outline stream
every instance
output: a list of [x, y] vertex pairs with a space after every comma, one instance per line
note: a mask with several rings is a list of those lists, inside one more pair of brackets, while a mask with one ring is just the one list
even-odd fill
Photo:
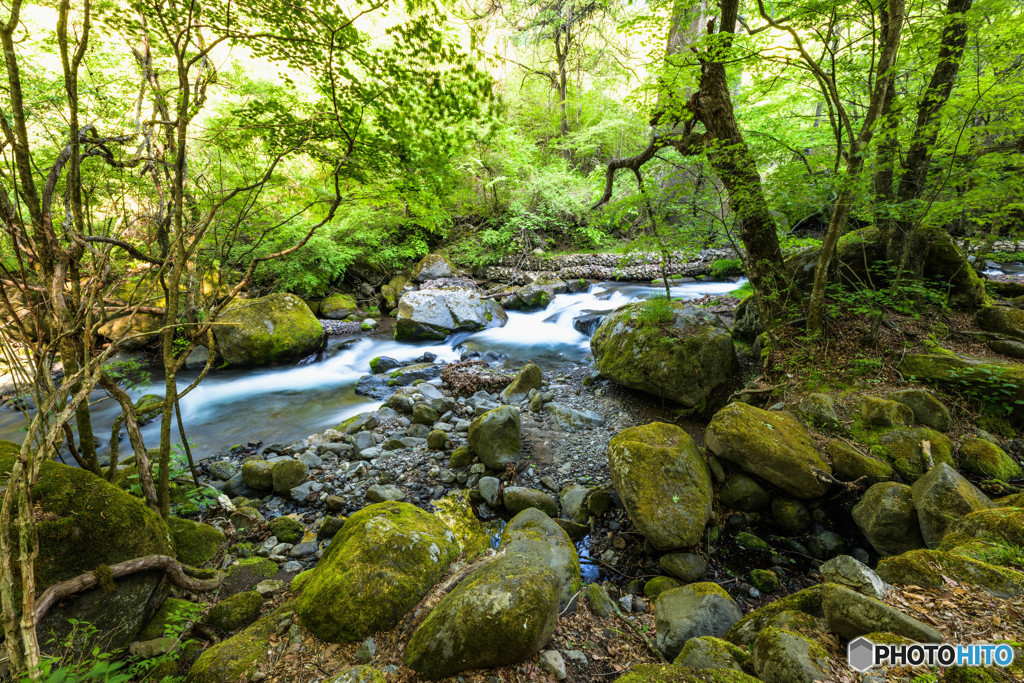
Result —
[[[257, 369], [229, 369], [212, 373], [181, 401], [182, 416], [195, 456], [201, 459], [249, 441], [289, 443], [326, 429], [351, 416], [378, 407], [381, 402], [354, 393], [357, 379], [369, 373], [369, 361], [376, 356], [389, 356], [405, 363], [429, 352], [435, 354], [439, 363], [457, 361], [464, 352], [499, 353], [510, 366], [517, 367], [531, 360], [548, 371], [588, 362], [590, 337], [573, 326], [576, 318], [604, 314], [622, 305], [661, 294], [665, 288], [635, 283], [604, 282], [593, 284], [585, 292], [558, 294], [546, 309], [528, 312], [508, 311], [508, 322], [504, 327], [453, 335], [443, 342], [397, 342], [389, 338], [391, 330], [386, 325], [374, 335], [362, 338], [330, 337], [322, 355], [312, 363]], [[727, 293], [743, 285], [742, 280], [726, 282], [689, 282], [672, 287], [672, 297], [686, 300]], [[102, 443], [101, 455], [107, 450], [111, 424], [121, 411], [116, 403], [97, 392], [93, 409], [95, 433]], [[0, 408], [0, 440], [23, 441], [23, 415], [12, 408]], [[129, 390], [133, 399], [148, 393], [163, 395], [163, 381], [153, 371], [148, 380]], [[147, 444], [159, 441], [159, 421], [146, 425], [142, 431]], [[197, 375], [196, 371], [179, 373], [179, 387], [185, 388]]]

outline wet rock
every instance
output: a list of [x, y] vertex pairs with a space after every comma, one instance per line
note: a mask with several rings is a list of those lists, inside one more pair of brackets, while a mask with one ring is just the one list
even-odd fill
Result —
[[322, 483], [315, 481], [308, 481], [290, 490], [289, 495], [292, 500], [300, 504], [306, 504], [314, 502], [318, 497], [319, 492], [323, 487]]
[[497, 507], [497, 501], [500, 489], [500, 482], [496, 477], [481, 477], [478, 483], [479, 491], [485, 502], [492, 508]]
[[926, 546], [921, 533], [911, 487], [894, 482], [881, 482], [870, 487], [859, 502], [852, 509], [853, 519], [871, 544], [880, 555], [895, 555]]
[[743, 616], [738, 606], [725, 590], [716, 584], [707, 582], [692, 584], [661, 593], [656, 600], [654, 609], [658, 648], [671, 660], [678, 656], [688, 639], [704, 636], [721, 637]]
[[500, 395], [501, 400], [509, 404], [517, 404], [527, 399], [531, 390], [539, 390], [542, 386], [542, 371], [538, 366], [532, 363], [529, 363], [522, 368], [517, 376], [510, 385], [503, 390]]
[[230, 302], [217, 321], [221, 324], [214, 327], [218, 351], [227, 364], [239, 366], [261, 366], [298, 359], [318, 351], [322, 345], [324, 336], [323, 328], [307, 305], [298, 297], [292, 294], [278, 293], [255, 299], [236, 299]]
[[952, 528], [969, 513], [993, 507], [991, 500], [947, 464], [942, 463], [917, 480], [912, 487], [914, 505], [917, 511], [922, 537], [929, 548], [934, 548], [941, 542], [947, 530]]
[[669, 550], [696, 545], [711, 514], [712, 485], [707, 466], [690, 436], [681, 428], [663, 423], [653, 423], [627, 429], [614, 436], [608, 446], [609, 467], [613, 484], [627, 512], [640, 531], [658, 550]]
[[706, 430], [705, 439], [708, 448], [717, 456], [735, 463], [748, 472], [762, 478], [797, 498], [805, 499], [822, 496], [827, 489], [827, 484], [816, 472], [831, 473], [831, 467], [818, 453], [806, 429], [792, 417], [783, 413], [766, 411], [743, 403], [732, 403], [714, 415]]
[[443, 339], [453, 333], [467, 331], [478, 331], [486, 328], [503, 326], [507, 321], [507, 315], [498, 303], [493, 300], [482, 300], [479, 293], [469, 289], [429, 289], [404, 293], [399, 302], [395, 326], [395, 340], [430, 339]]
[[385, 373], [398, 368], [401, 367], [401, 362], [393, 358], [385, 356], [380, 356], [372, 358], [369, 364], [370, 369], [373, 374], [378, 374]]
[[472, 421], [468, 435], [468, 442], [470, 447], [484, 465], [495, 470], [502, 470], [507, 463], [519, 461], [522, 444], [520, 412], [517, 408], [510, 406], [502, 406], [486, 412]]
[[713, 389], [731, 377], [737, 371], [738, 363], [731, 335], [721, 320], [694, 307], [677, 301], [669, 307], [671, 334], [666, 334], [662, 321], [650, 321], [643, 313], [649, 305], [644, 302], [623, 306], [607, 316], [590, 340], [596, 367], [602, 375], [622, 385], [677, 402], [685, 407], [693, 407], [705, 399]]
[[952, 427], [952, 418], [948, 408], [931, 393], [920, 389], [909, 389], [891, 393], [890, 398], [911, 408], [916, 421], [926, 426], [941, 432], [948, 432]]

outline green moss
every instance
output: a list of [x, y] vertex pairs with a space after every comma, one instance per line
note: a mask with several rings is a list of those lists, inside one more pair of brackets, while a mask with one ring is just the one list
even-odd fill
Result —
[[1010, 597], [1024, 592], [1024, 573], [1011, 569], [994, 565], [948, 551], [922, 549], [906, 552], [897, 556], [885, 558], [879, 561], [877, 572], [882, 579], [890, 583], [926, 587], [939, 587], [945, 585], [945, 576], [964, 584], [978, 585], [997, 597]]
[[977, 438], [965, 439], [960, 448], [960, 457], [962, 466], [966, 471], [982, 477], [998, 479], [1004, 481], [1022, 476], [1022, 468], [999, 447], [986, 440]]
[[741, 672], [729, 669], [695, 669], [671, 664], [639, 664], [634, 666], [625, 674], [617, 679], [617, 683], [760, 683], [758, 679]]
[[199, 567], [213, 559], [226, 538], [223, 532], [209, 525], [175, 517], [171, 517], [169, 523], [177, 559], [186, 564]]
[[745, 548], [755, 550], [769, 550], [769, 544], [752, 533], [743, 531], [738, 533], [735, 538], [738, 544]]
[[930, 445], [931, 459], [934, 465], [942, 463], [955, 467], [953, 456], [953, 444], [946, 436], [934, 430], [926, 428], [900, 427], [884, 433], [872, 448], [872, 454], [882, 458], [887, 462], [906, 480], [912, 482], [921, 477], [929, 468], [928, 459], [924, 452], [923, 442], [927, 441]]
[[778, 589], [779, 585], [779, 581], [775, 573], [769, 570], [759, 569], [755, 569], [750, 572], [751, 581], [756, 588], [761, 591], [767, 593], [771, 593]]
[[290, 517], [286, 516], [282, 516], [271, 520], [268, 525], [271, 534], [276, 537], [280, 542], [296, 544], [304, 537], [305, 529], [301, 523]]
[[187, 683], [221, 683], [249, 678], [266, 658], [271, 647], [269, 638], [275, 634], [278, 623], [290, 614], [291, 604], [286, 603], [236, 635], [204, 651], [190, 669], [186, 677]]
[[665, 591], [680, 587], [680, 582], [670, 577], [664, 576], [656, 576], [647, 582], [644, 587], [644, 593], [646, 597], [653, 599]]
[[379, 374], [378, 370], [380, 363], [380, 357], [375, 357], [370, 360], [369, 365], [370, 369], [373, 374]]
[[275, 577], [279, 570], [278, 565], [273, 561], [267, 558], [254, 557], [239, 560], [237, 564], [228, 567], [225, 571], [225, 579], [221, 590], [232, 593], [248, 589], [263, 580]]
[[392, 627], [440, 578], [459, 552], [454, 534], [437, 518], [410, 504], [394, 502], [385, 502], [369, 506], [351, 516], [331, 544], [332, 552], [323, 558], [303, 585], [296, 607], [301, 623], [318, 637], [329, 642], [350, 642]]
[[228, 365], [243, 365], [262, 366], [295, 359], [313, 353], [319, 349], [324, 336], [324, 330], [320, 323], [302, 300], [291, 294], [273, 294], [257, 299], [234, 299], [217, 321], [224, 324], [213, 327], [219, 350]]
[[959, 528], [966, 535], [978, 538], [996, 538], [1017, 546], [1024, 546], [1024, 509], [1017, 507], [1004, 507], [970, 512], [960, 523]]
[[137, 637], [140, 642], [164, 637], [171, 631], [177, 636], [185, 622], [196, 619], [203, 611], [203, 606], [181, 599], [168, 597], [163, 603], [154, 616]]
[[753, 643], [758, 633], [782, 613], [788, 611], [796, 611], [805, 613], [812, 616], [820, 616], [822, 612], [821, 603], [823, 585], [817, 585], [781, 598], [750, 612], [740, 619], [725, 635], [725, 639], [739, 646], [747, 646]]
[[588, 584], [583, 589], [583, 596], [585, 601], [592, 612], [599, 617], [606, 617], [614, 611], [612, 601], [606, 590], [600, 584]]
[[231, 633], [252, 623], [258, 618], [263, 602], [261, 595], [255, 591], [245, 591], [231, 596], [216, 604], [205, 617], [205, 622], [226, 633]]

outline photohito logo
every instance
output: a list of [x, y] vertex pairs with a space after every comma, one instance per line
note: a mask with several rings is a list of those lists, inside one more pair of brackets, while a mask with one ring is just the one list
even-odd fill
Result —
[[922, 644], [896, 645], [876, 644], [860, 636], [848, 644], [848, 664], [859, 673], [876, 666], [941, 666], [945, 667], [954, 665], [978, 667], [985, 666], [1007, 667], [1014, 661], [1014, 649], [1008, 644], [977, 644], [965, 645], [943, 644]]

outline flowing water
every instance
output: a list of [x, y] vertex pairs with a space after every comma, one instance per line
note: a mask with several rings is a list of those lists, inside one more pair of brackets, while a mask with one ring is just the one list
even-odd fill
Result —
[[[397, 342], [377, 335], [358, 339], [331, 338], [321, 359], [308, 364], [257, 369], [222, 370], [210, 375], [181, 401], [182, 417], [196, 457], [204, 458], [240, 443], [258, 440], [288, 443], [324, 430], [359, 412], [375, 409], [381, 403], [355, 393], [356, 379], [369, 373], [369, 361], [376, 356], [387, 356], [408, 362], [430, 351], [441, 361], [456, 361], [464, 351], [492, 352], [505, 355], [513, 368], [531, 360], [549, 370], [587, 362], [590, 338], [575, 327], [573, 320], [606, 313], [624, 304], [662, 294], [665, 289], [641, 284], [606, 282], [592, 285], [586, 292], [558, 294], [545, 310], [529, 312], [508, 311], [509, 321], [504, 327], [454, 335], [440, 343]], [[692, 299], [708, 294], [724, 294], [741, 286], [742, 282], [692, 282], [672, 287], [673, 298]], [[112, 422], [121, 411], [109, 398], [94, 405], [95, 433], [106, 447]], [[22, 414], [10, 408], [0, 410], [0, 439], [21, 441]], [[131, 390], [132, 399], [147, 393], [163, 394], [163, 381], [156, 376]], [[154, 423], [142, 428], [147, 445], [158, 442], [159, 425]], [[184, 389], [195, 377], [194, 371], [179, 374], [179, 386]], [[579, 324], [585, 330], [592, 331], [594, 319], [590, 325]]]

